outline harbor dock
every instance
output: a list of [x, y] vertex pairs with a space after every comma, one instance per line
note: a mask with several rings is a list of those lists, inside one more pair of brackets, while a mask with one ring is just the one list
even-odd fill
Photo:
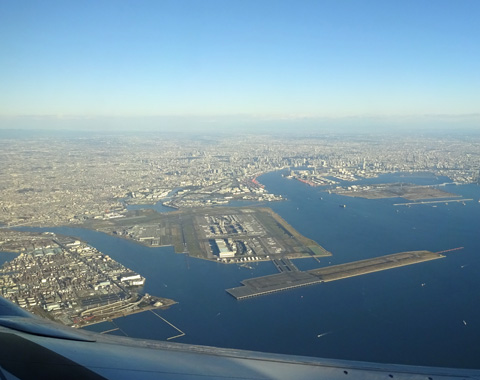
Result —
[[244, 280], [241, 286], [225, 290], [238, 300], [268, 294], [300, 287], [352, 277], [374, 272], [386, 270], [403, 266], [415, 264], [445, 257], [439, 253], [427, 251], [409, 251], [363, 260], [306, 271], [294, 270], [283, 271], [277, 274]]

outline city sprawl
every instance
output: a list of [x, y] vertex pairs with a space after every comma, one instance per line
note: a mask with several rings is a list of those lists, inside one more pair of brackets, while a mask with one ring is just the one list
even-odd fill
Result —
[[200, 136], [196, 138], [168, 137], [155, 135], [135, 136], [54, 137], [25, 139], [1, 139], [0, 148], [0, 222], [8, 226], [47, 226], [77, 224], [93, 219], [110, 219], [122, 217], [127, 204], [155, 203], [161, 200], [165, 206], [182, 209], [193, 207], [227, 204], [232, 200], [273, 201], [282, 199], [280, 195], [270, 194], [256, 179], [260, 174], [286, 168], [293, 169], [293, 177], [316, 184], [336, 186], [336, 179], [353, 181], [359, 178], [376, 176], [383, 173], [428, 171], [438, 175], [448, 176], [452, 182], [469, 183], [478, 181], [480, 162], [480, 139], [476, 136], [468, 138], [421, 136], [410, 136], [405, 134], [391, 137], [367, 136], [345, 136], [290, 138], [267, 136], [230, 136], [220, 137]]
[[[401, 197], [413, 201], [437, 198], [452, 198], [448, 202], [472, 201], [436, 188], [401, 183], [368, 185], [354, 185], [355, 181], [395, 172], [429, 172], [460, 184], [478, 182], [480, 165], [480, 138], [467, 138], [398, 135], [391, 137], [367, 136], [341, 136], [292, 138], [286, 139], [282, 136], [200, 136], [188, 139], [177, 136], [146, 135], [142, 137], [118, 134], [109, 136], [2, 139], [0, 143], [0, 226], [0, 251], [21, 254], [0, 269], [0, 288], [2, 296], [37, 314], [77, 327], [143, 311], [172, 305], [175, 301], [141, 293], [146, 279], [86, 243], [75, 238], [11, 229], [26, 226], [47, 227], [73, 225], [103, 232], [151, 247], [172, 245], [176, 252], [207, 260], [250, 267], [253, 262], [271, 260], [281, 274], [244, 282], [249, 286], [227, 290], [236, 298], [249, 297], [322, 282], [322, 278], [299, 270], [289, 259], [303, 257], [321, 258], [332, 254], [316, 242], [303, 236], [272, 210], [264, 206], [267, 201], [282, 201], [282, 195], [269, 193], [257, 178], [262, 174], [283, 169], [286, 180], [297, 180], [311, 186], [324, 186], [324, 190], [343, 195], [368, 198]], [[172, 212], [162, 213], [147, 209], [127, 210], [130, 204], [158, 204], [171, 207]], [[261, 202], [251, 207], [224, 207], [237, 200]], [[363, 262], [353, 262], [354, 275], [368, 273], [373, 270], [358, 271]], [[389, 264], [374, 270], [382, 270], [398, 266]], [[352, 276], [342, 272], [339, 278]], [[425, 261], [423, 256], [413, 262]], [[419, 203], [441, 202], [433, 200]]]
[[15, 259], [4, 264], [0, 270], [0, 294], [32, 312], [58, 321], [64, 324], [77, 327], [105, 320], [150, 309], [170, 306], [174, 301], [151, 296], [138, 294], [134, 289], [143, 286], [146, 279], [82, 241], [49, 233], [42, 234], [16, 231], [2, 230], [0, 234], [3, 243], [2, 249], [21, 252]]

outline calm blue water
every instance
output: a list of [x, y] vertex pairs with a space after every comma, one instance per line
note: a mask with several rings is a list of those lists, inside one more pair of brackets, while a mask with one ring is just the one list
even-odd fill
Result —
[[0, 267], [6, 262], [10, 261], [14, 259], [20, 255], [18, 253], [8, 252], [0, 252]]
[[[322, 259], [321, 265], [311, 259], [296, 260], [297, 267], [304, 269], [356, 260], [408, 250], [424, 249], [438, 251], [461, 246], [466, 248], [448, 255], [444, 259], [237, 302], [224, 289], [236, 286], [245, 278], [277, 273], [271, 263], [257, 263], [250, 269], [204, 261], [174, 253], [172, 248], [147, 248], [122, 239], [91, 231], [68, 228], [50, 228], [46, 230], [80, 237], [107, 254], [146, 277], [145, 292], [178, 300], [179, 304], [158, 313], [186, 333], [178, 342], [323, 357], [411, 364], [479, 368], [480, 364], [478, 343], [480, 339], [480, 203], [480, 187], [474, 185], [446, 186], [445, 190], [476, 200], [462, 204], [415, 205], [410, 208], [392, 206], [405, 200], [397, 199], [369, 200], [339, 196], [284, 178], [278, 172], [264, 175], [258, 179], [272, 192], [284, 195], [288, 201], [267, 203], [301, 233], [315, 240], [333, 253], [333, 257]], [[126, 335], [154, 339], [165, 339], [178, 333], [151, 313], [147, 312], [115, 320], [115, 326], [109, 323], [90, 326], [90, 330], [103, 331], [118, 326]], [[408, 178], [388, 175], [374, 181], [413, 182], [424, 184], [449, 182], [443, 178], [425, 177]]]

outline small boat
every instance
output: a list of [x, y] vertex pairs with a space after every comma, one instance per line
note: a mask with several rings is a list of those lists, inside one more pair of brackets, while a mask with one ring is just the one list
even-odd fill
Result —
[[340, 206], [339, 204], [339, 207], [344, 208], [346, 208], [346, 205], [345, 204], [341, 204]]

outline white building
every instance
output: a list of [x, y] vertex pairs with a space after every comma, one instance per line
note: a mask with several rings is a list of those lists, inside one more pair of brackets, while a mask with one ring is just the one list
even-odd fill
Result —
[[236, 249], [230, 249], [226, 244], [225, 240], [223, 239], [215, 239], [215, 242], [219, 250], [219, 257], [222, 258], [229, 258], [234, 257], [236, 253]]

